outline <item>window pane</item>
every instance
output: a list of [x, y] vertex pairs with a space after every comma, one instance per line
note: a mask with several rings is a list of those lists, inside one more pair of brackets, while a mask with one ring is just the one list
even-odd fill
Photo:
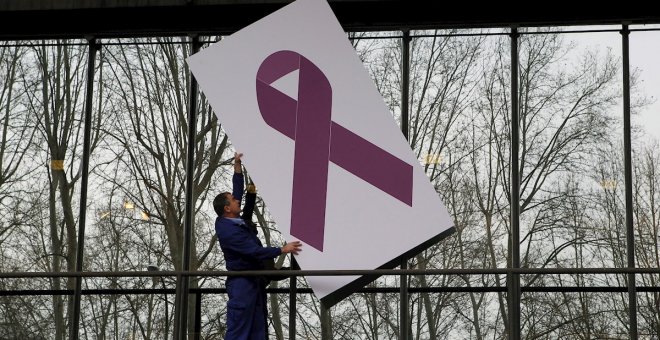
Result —
[[[2, 88], [0, 121], [3, 127], [1, 142], [0, 191], [0, 272], [34, 271], [39, 272], [63, 272], [75, 270], [78, 245], [78, 231], [83, 125], [88, 49], [85, 41], [50, 41], [6, 43], [0, 54], [0, 72]], [[6, 310], [7, 317], [25, 317], [23, 326], [35, 334], [61, 335], [66, 332], [72, 307], [66, 294], [40, 297], [20, 297], [13, 301], [21, 301], [24, 310], [34, 310], [28, 314], [11, 316], [11, 310]], [[73, 281], [66, 278], [37, 278], [23, 281], [19, 289], [45, 289], [60, 290], [73, 288]]]

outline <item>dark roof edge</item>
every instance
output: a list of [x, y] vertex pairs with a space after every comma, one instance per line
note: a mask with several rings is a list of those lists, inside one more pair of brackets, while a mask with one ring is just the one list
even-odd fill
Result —
[[[100, 38], [188, 35], [229, 35], [291, 2], [284, 0], [259, 1], [233, 0], [104, 0], [69, 0], [47, 1], [5, 0], [0, 7], [0, 40], [17, 40], [79, 38], [92, 36]], [[500, 3], [476, 6], [468, 2], [458, 2], [450, 10], [437, 1], [369, 0], [331, 0], [330, 4], [338, 19], [346, 31], [391, 31], [425, 29], [558, 26], [627, 24], [660, 24], [660, 14], [650, 14], [645, 10], [631, 6], [623, 9], [613, 9], [596, 13], [587, 9], [567, 11], [558, 6], [541, 11], [514, 11]], [[45, 3], [65, 3], [49, 9]], [[25, 3], [22, 8], [17, 3]], [[92, 7], [91, 2], [98, 4]]]

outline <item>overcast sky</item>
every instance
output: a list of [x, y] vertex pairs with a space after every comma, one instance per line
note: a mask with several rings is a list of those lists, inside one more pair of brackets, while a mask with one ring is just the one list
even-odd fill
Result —
[[[632, 31], [630, 35], [629, 45], [631, 69], [636, 68], [640, 69], [640, 77], [641, 85], [639, 89], [645, 93], [647, 97], [655, 101], [632, 118], [632, 123], [640, 126], [646, 131], [646, 136], [634, 136], [638, 138], [660, 140], [660, 31]], [[604, 32], [600, 33], [590, 33], [568, 34], [565, 39], [575, 41], [581, 48], [595, 47], [601, 49], [603, 53], [607, 48], [611, 48], [615, 56], [622, 56], [622, 47], [621, 34], [617, 32]], [[588, 27], [585, 29], [620, 29], [620, 26], [610, 26], [608, 27]]]
[[639, 117], [634, 118], [633, 123], [639, 123], [644, 125], [646, 132], [655, 137], [655, 139], [660, 140], [660, 39], [660, 31], [655, 31], [651, 32], [632, 32], [630, 38], [630, 65], [641, 69], [641, 79], [643, 82], [643, 88], [648, 95], [656, 101], [642, 112]]

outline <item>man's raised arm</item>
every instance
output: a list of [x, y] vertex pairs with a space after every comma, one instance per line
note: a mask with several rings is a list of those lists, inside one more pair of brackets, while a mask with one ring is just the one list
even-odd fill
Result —
[[234, 174], [232, 179], [233, 183], [233, 188], [232, 195], [235, 199], [239, 201], [239, 205], [242, 199], [244, 190], [244, 178], [242, 173], [242, 169], [241, 158], [244, 155], [241, 153], [235, 153], [234, 160]]

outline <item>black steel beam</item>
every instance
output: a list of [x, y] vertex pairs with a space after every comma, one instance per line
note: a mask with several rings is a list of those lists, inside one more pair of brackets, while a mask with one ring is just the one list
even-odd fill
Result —
[[[536, 287], [521, 287], [521, 291], [525, 293], [618, 293], [624, 293], [628, 291], [627, 286], [594, 286], [588, 287], [566, 286], [563, 287], [553, 286]], [[409, 292], [413, 294], [422, 293], [444, 293], [489, 292], [493, 293], [506, 291], [506, 287], [487, 286], [485, 287], [461, 287], [444, 286], [440, 287], [423, 287], [408, 288]], [[96, 295], [154, 295], [161, 294], [172, 295], [176, 293], [176, 289], [144, 289], [85, 289], [81, 290], [81, 295], [85, 296]], [[0, 296], [40, 296], [67, 295], [71, 296], [75, 294], [75, 290], [51, 290], [30, 289], [26, 290], [4, 290], [0, 291]], [[369, 287], [357, 290], [355, 293], [377, 294], [377, 293], [388, 294], [398, 294], [401, 287]], [[191, 288], [189, 293], [198, 294], [227, 294], [226, 288]], [[660, 292], [660, 286], [637, 286], [637, 293]], [[291, 289], [284, 287], [280, 288], [267, 288], [266, 292], [272, 294], [289, 294]], [[310, 288], [298, 288], [295, 294], [312, 294], [313, 290]]]
[[[405, 139], [409, 140], [409, 90], [410, 68], [410, 41], [411, 43], [410, 31], [403, 31], [402, 44], [402, 59], [401, 71], [402, 77], [401, 100], [401, 129]], [[399, 340], [405, 340], [409, 339], [409, 313], [408, 276], [404, 275], [400, 275], [400, 301]], [[403, 270], [408, 269], [408, 257], [402, 257], [400, 267]]]
[[[94, 102], [94, 90], [95, 64], [97, 52], [101, 47], [93, 38], [89, 40], [89, 46], [86, 85], [86, 95], [84, 117], [83, 149], [81, 167], [80, 210], [78, 228], [78, 234], [76, 256], [76, 272], [83, 272], [84, 250], [84, 245], [86, 224], [87, 202], [89, 170], [89, 165], [91, 145], [92, 113]], [[73, 308], [69, 330], [69, 339], [78, 339], [79, 330], [82, 277], [70, 278], [75, 280], [75, 294], [72, 302]]]
[[[508, 274], [513, 273], [523, 275], [546, 275], [579, 274], [585, 275], [592, 274], [660, 274], [660, 268], [656, 267], [638, 268], [486, 268], [464, 269], [386, 269], [364, 270], [299, 270], [288, 272], [287, 275], [294, 276], [345, 276], [368, 275], [376, 276], [395, 275], [483, 275]], [[82, 272], [0, 272], [0, 279], [31, 278], [72, 277], [100, 277], [104, 278], [115, 277], [175, 277], [179, 275], [185, 276], [204, 277], [258, 276], [282, 275], [282, 271], [274, 270], [254, 270], [250, 271], [127, 271], [117, 272], [110, 271]]]
[[[519, 128], [518, 83], [518, 40], [519, 36], [517, 28], [511, 28], [511, 78], [510, 83], [511, 99], [511, 129], [510, 152], [510, 217], [511, 233], [509, 241], [509, 267], [515, 269], [520, 268], [520, 230], [519, 226], [520, 216], [520, 176], [519, 147], [520, 143]], [[508, 322], [509, 340], [515, 340], [520, 339], [520, 275], [513, 272], [507, 275], [507, 282]]]
[[[194, 196], [195, 144], [197, 128], [197, 108], [199, 89], [196, 79], [191, 75], [190, 85], [188, 93], [189, 97], [187, 122], [186, 171], [184, 232], [182, 243], [183, 250], [181, 267], [183, 271], [188, 271], [190, 267], [191, 249], [193, 249], [192, 240], [192, 235], [194, 228]], [[189, 291], [190, 277], [181, 275], [177, 277], [177, 285], [178, 289], [176, 297], [175, 328], [179, 331], [178, 338], [182, 339], [186, 338], [187, 331]], [[198, 37], [194, 36], [191, 41], [191, 54], [197, 53], [201, 47], [201, 44]]]
[[[625, 201], [626, 223], [627, 267], [633, 269], [635, 268], [635, 254], [633, 214], [634, 205], [633, 200], [632, 158], [631, 139], [631, 122], [630, 99], [630, 75], [629, 52], [629, 33], [628, 25], [624, 25], [621, 32], [622, 36], [623, 102], [623, 129], [624, 153]], [[629, 273], [627, 277], [628, 293], [629, 339], [638, 339], [637, 305], [636, 290], [635, 273]]]
[[[91, 34], [98, 38], [167, 35], [229, 35], [291, 2], [282, 0], [261, 1], [249, 0], [146, 0], [130, 2], [117, 0], [93, 1], [4, 0], [0, 5], [0, 40], [83, 38]], [[430, 1], [376, 0], [330, 0], [330, 5], [346, 31], [370, 31], [419, 29], [525, 26], [550, 26], [612, 24], [647, 24], [660, 22], [660, 13], [640, 6], [621, 6], [595, 11], [587, 5], [583, 9], [573, 8], [567, 10], [561, 6], [548, 6], [540, 10], [512, 10], [513, 4], [507, 6], [500, 3], [484, 3], [477, 6], [468, 2], [453, 3], [450, 10], [445, 2]]]

